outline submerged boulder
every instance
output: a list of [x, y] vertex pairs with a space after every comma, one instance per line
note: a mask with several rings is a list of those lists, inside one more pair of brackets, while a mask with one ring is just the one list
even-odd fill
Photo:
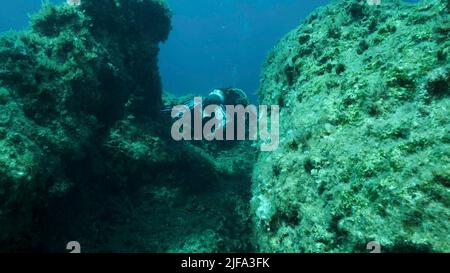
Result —
[[113, 1], [83, 0], [80, 5], [45, 5], [40, 12], [32, 17], [30, 30], [22, 32], [12, 32], [0, 36], [0, 250], [19, 250], [42, 249], [42, 232], [56, 216], [45, 217], [51, 198], [61, 198], [72, 189], [97, 181], [105, 171], [101, 162], [108, 161], [102, 154], [103, 144], [114, 124], [128, 116], [134, 116], [136, 120], [154, 122], [161, 106], [161, 87], [157, 63], [158, 43], [166, 39], [170, 30], [170, 13], [164, 2], [149, 0], [125, 0]]
[[31, 29], [25, 32], [4, 34], [0, 39], [0, 251], [38, 251], [65, 252], [68, 241], [77, 240], [84, 252], [178, 252], [183, 251], [242, 252], [251, 250], [249, 208], [248, 204], [251, 168], [256, 156], [249, 142], [226, 146], [221, 144], [175, 142], [170, 136], [171, 118], [161, 114], [162, 102], [162, 90], [157, 63], [158, 45], [167, 38], [170, 28], [170, 12], [162, 0], [82, 0], [80, 5], [45, 5], [41, 11], [32, 17]]
[[366, 252], [366, 245], [371, 241], [380, 242], [382, 251], [427, 251], [450, 252], [450, 103], [448, 50], [450, 46], [448, 1], [426, 0], [416, 4], [385, 0], [379, 5], [368, 5], [364, 0], [337, 1], [314, 12], [299, 27], [288, 34], [270, 54], [264, 67], [260, 91], [262, 104], [277, 104], [281, 106], [280, 148], [273, 153], [261, 153], [254, 170], [251, 202], [256, 245], [261, 252]]

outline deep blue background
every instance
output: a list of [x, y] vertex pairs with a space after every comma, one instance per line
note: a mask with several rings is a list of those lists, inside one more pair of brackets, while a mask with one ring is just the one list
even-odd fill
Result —
[[296, 27], [304, 17], [316, 7], [328, 3], [328, 0], [314, 0], [310, 1], [290, 0], [228, 0], [224, 1], [216, 0], [168, 0], [173, 12], [173, 30], [168, 42], [162, 47], [160, 58], [160, 67], [164, 82], [165, 89], [177, 94], [189, 92], [204, 93], [215, 87], [234, 86], [242, 88], [249, 94], [255, 94], [259, 84], [261, 65], [271, 48], [289, 31]]
[[[242, 88], [254, 98], [259, 84], [261, 65], [271, 48], [289, 31], [296, 27], [305, 16], [318, 6], [326, 4], [330, 0], [171, 0], [167, 0], [173, 12], [173, 30], [168, 41], [161, 46], [160, 63], [161, 73], [165, 90], [180, 95], [188, 92], [205, 94], [210, 90], [217, 87], [234, 86]], [[0, 31], [25, 28], [28, 24], [27, 14], [37, 11], [41, 4], [41, 0], [2, 0], [2, 6], [0, 13]], [[52, 2], [61, 2], [64, 0], [52, 0]]]

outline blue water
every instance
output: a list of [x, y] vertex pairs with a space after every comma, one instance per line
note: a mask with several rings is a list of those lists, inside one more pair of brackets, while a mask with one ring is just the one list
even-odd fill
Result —
[[243, 89], [250, 95], [255, 94], [259, 84], [261, 65], [270, 49], [289, 31], [298, 26], [300, 20], [306, 16], [315, 8], [330, 2], [326, 0], [303, 1], [295, 0], [229, 0], [225, 1], [213, 0], [168, 0], [174, 13], [173, 20], [173, 30], [168, 41], [162, 48], [160, 59], [160, 67], [165, 89], [176, 94], [189, 92], [204, 93], [214, 87], [235, 86]]
[[[168, 41], [161, 46], [160, 67], [164, 89], [178, 95], [189, 93], [195, 93], [204, 94], [216, 87], [234, 86], [244, 89], [255, 101], [260, 77], [261, 65], [271, 48], [289, 31], [296, 27], [302, 19], [318, 6], [327, 4], [330, 0], [315, 0], [309, 1], [289, 0], [167, 0], [173, 12], [173, 30]], [[24, 29], [28, 24], [28, 15], [38, 10], [41, 4], [42, 0], [2, 0], [2, 9], [0, 9], [0, 32], [12, 29]], [[51, 0], [56, 4], [64, 0]], [[417, 0], [410, 0], [407, 2], [417, 2]]]

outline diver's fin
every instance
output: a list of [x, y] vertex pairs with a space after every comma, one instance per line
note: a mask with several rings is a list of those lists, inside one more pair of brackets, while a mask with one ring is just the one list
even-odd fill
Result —
[[162, 110], [161, 108], [161, 112], [168, 113], [166, 112], [171, 112], [173, 108], [173, 106], [165, 106]]

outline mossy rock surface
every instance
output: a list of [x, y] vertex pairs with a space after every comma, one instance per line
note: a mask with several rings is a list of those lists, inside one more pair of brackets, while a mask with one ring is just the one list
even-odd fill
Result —
[[366, 244], [371, 241], [379, 241], [383, 251], [450, 252], [450, 137], [450, 103], [448, 50], [449, 46], [448, 27], [449, 22], [448, 1], [429, 0], [414, 4], [384, 0], [380, 6], [368, 6], [365, 1], [338, 1], [317, 10], [298, 27], [287, 35], [270, 54], [265, 64], [259, 93], [263, 104], [281, 104], [280, 148], [272, 153], [261, 153], [253, 173], [252, 198], [252, 212], [256, 247], [265, 252], [366, 252]]
[[[6, 34], [0, 37], [0, 251], [36, 251], [65, 252], [68, 240], [79, 240], [84, 252], [243, 252], [252, 250], [250, 242], [249, 193], [251, 167], [257, 156], [248, 143], [238, 143], [229, 147], [207, 143], [174, 142], [170, 136], [171, 118], [161, 113], [163, 103], [161, 83], [157, 64], [158, 44], [166, 39], [171, 28], [169, 10], [164, 1], [148, 0], [82, 0], [80, 6], [58, 5], [44, 5], [40, 12], [32, 16], [31, 28], [23, 32]], [[174, 102], [181, 99], [168, 95]]]
[[166, 39], [170, 29], [170, 13], [166, 5], [159, 1], [95, 1], [83, 0], [81, 6], [45, 4], [39, 13], [32, 16], [30, 30], [2, 34], [0, 40], [0, 251], [39, 249], [44, 240], [42, 232], [53, 224], [46, 213], [54, 199], [65, 198], [67, 194], [97, 180], [102, 172], [102, 162], [110, 161], [102, 156], [103, 144], [107, 139], [109, 130], [119, 121], [131, 115], [141, 122], [153, 122], [161, 106], [161, 89], [157, 63], [158, 43]]

